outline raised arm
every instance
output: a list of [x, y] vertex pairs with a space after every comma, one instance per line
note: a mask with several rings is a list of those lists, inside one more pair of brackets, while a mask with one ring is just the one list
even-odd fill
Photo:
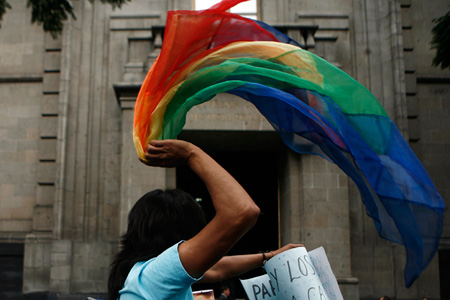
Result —
[[207, 187], [216, 211], [215, 217], [207, 224], [203, 230], [194, 237], [179, 246], [180, 259], [185, 269], [191, 276], [198, 277], [202, 275], [222, 258], [243, 235], [256, 223], [260, 210], [247, 193], [233, 177], [208, 155], [199, 148], [187, 142], [176, 140], [164, 140], [162, 141], [151, 141], [147, 148], [145, 163], [153, 166], [172, 167], [187, 163], [192, 170], [200, 177]]

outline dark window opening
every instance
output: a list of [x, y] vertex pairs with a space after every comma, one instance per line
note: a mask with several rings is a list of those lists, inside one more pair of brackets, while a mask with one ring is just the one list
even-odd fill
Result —
[[24, 250], [24, 244], [20, 243], [1, 243], [0, 246], [0, 299], [5, 300], [13, 300], [22, 299], [23, 268]]
[[450, 275], [450, 249], [442, 249], [444, 250], [439, 250], [439, 267], [440, 285], [440, 289], [441, 299], [444, 300], [450, 300], [450, 287], [449, 283]]

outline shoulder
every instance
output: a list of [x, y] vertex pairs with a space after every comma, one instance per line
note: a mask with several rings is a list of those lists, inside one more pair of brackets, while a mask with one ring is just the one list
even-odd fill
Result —
[[[125, 284], [131, 282], [135, 279], [139, 278], [139, 282], [148, 277], [148, 280], [152, 281], [156, 281], [159, 277], [168, 276], [177, 276], [182, 269], [182, 266], [179, 258], [178, 249], [178, 244], [175, 244], [156, 257], [151, 259], [147, 261], [137, 262], [130, 271], [127, 277]], [[153, 277], [153, 274], [160, 274], [160, 276]]]
[[135, 264], [128, 275], [123, 288], [120, 292], [120, 295], [129, 294], [139, 295], [145, 299], [179, 299], [174, 296], [191, 292], [190, 287], [197, 279], [190, 277], [184, 269], [179, 258], [178, 249], [179, 242], [156, 257], [144, 262], [139, 262]]

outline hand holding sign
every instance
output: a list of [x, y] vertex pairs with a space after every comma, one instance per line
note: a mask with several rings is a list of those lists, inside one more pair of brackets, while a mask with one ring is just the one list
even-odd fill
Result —
[[324, 251], [322, 247], [313, 251], [310, 256], [304, 247], [299, 247], [284, 252], [269, 260], [265, 265], [266, 275], [261, 276], [246, 280], [241, 281], [250, 300], [279, 300], [339, 300], [343, 299], [335, 278], [330, 267]]
[[276, 290], [279, 296], [285, 299], [306, 299], [311, 300], [315, 299], [322, 300], [327, 300], [329, 299], [325, 291], [314, 267], [305, 248], [301, 247], [286, 251], [267, 262], [265, 266], [266, 271]]

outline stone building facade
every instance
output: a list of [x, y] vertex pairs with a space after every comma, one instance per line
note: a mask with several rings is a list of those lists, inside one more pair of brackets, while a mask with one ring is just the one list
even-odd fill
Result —
[[[26, 0], [13, 0], [0, 28], [0, 132], [3, 142], [0, 146], [0, 271], [10, 274], [12, 284], [28, 298], [46, 299], [52, 295], [101, 295], [105, 293], [109, 262], [117, 249], [119, 236], [124, 231], [128, 210], [142, 194], [154, 188], [183, 186], [181, 170], [149, 168], [138, 162], [131, 137], [134, 102], [142, 80], [161, 48], [167, 9], [192, 9], [193, 0], [133, 0], [117, 11], [97, 1], [72, 0], [77, 20], [67, 20], [62, 36], [54, 40], [38, 26], [30, 24], [30, 9], [26, 7]], [[275, 243], [301, 242], [311, 249], [321, 245], [325, 248], [345, 299], [379, 299], [383, 294], [395, 299], [443, 298], [450, 296], [444, 282], [449, 280], [450, 225], [447, 211], [439, 253], [411, 289], [404, 288], [403, 271], [405, 260], [403, 247], [380, 239], [371, 220], [367, 217], [354, 184], [335, 166], [318, 157], [295, 154], [282, 145], [265, 119], [247, 102], [228, 95], [219, 95], [215, 99], [195, 108], [189, 113], [182, 137], [225, 157], [244, 157], [243, 163], [259, 157], [252, 167], [237, 166], [255, 176], [270, 178], [274, 199], [256, 199], [262, 207], [269, 201], [275, 202], [274, 218], [268, 220]], [[341, 68], [367, 87], [379, 100], [425, 166], [447, 205], [450, 194], [450, 150], [450, 72], [430, 66], [435, 52], [430, 50], [432, 20], [445, 14], [450, 7], [450, 0], [300, 0], [258, 0], [258, 14], [261, 20], [287, 33], [305, 47]], [[0, 283], [0, 293], [10, 293]]]

